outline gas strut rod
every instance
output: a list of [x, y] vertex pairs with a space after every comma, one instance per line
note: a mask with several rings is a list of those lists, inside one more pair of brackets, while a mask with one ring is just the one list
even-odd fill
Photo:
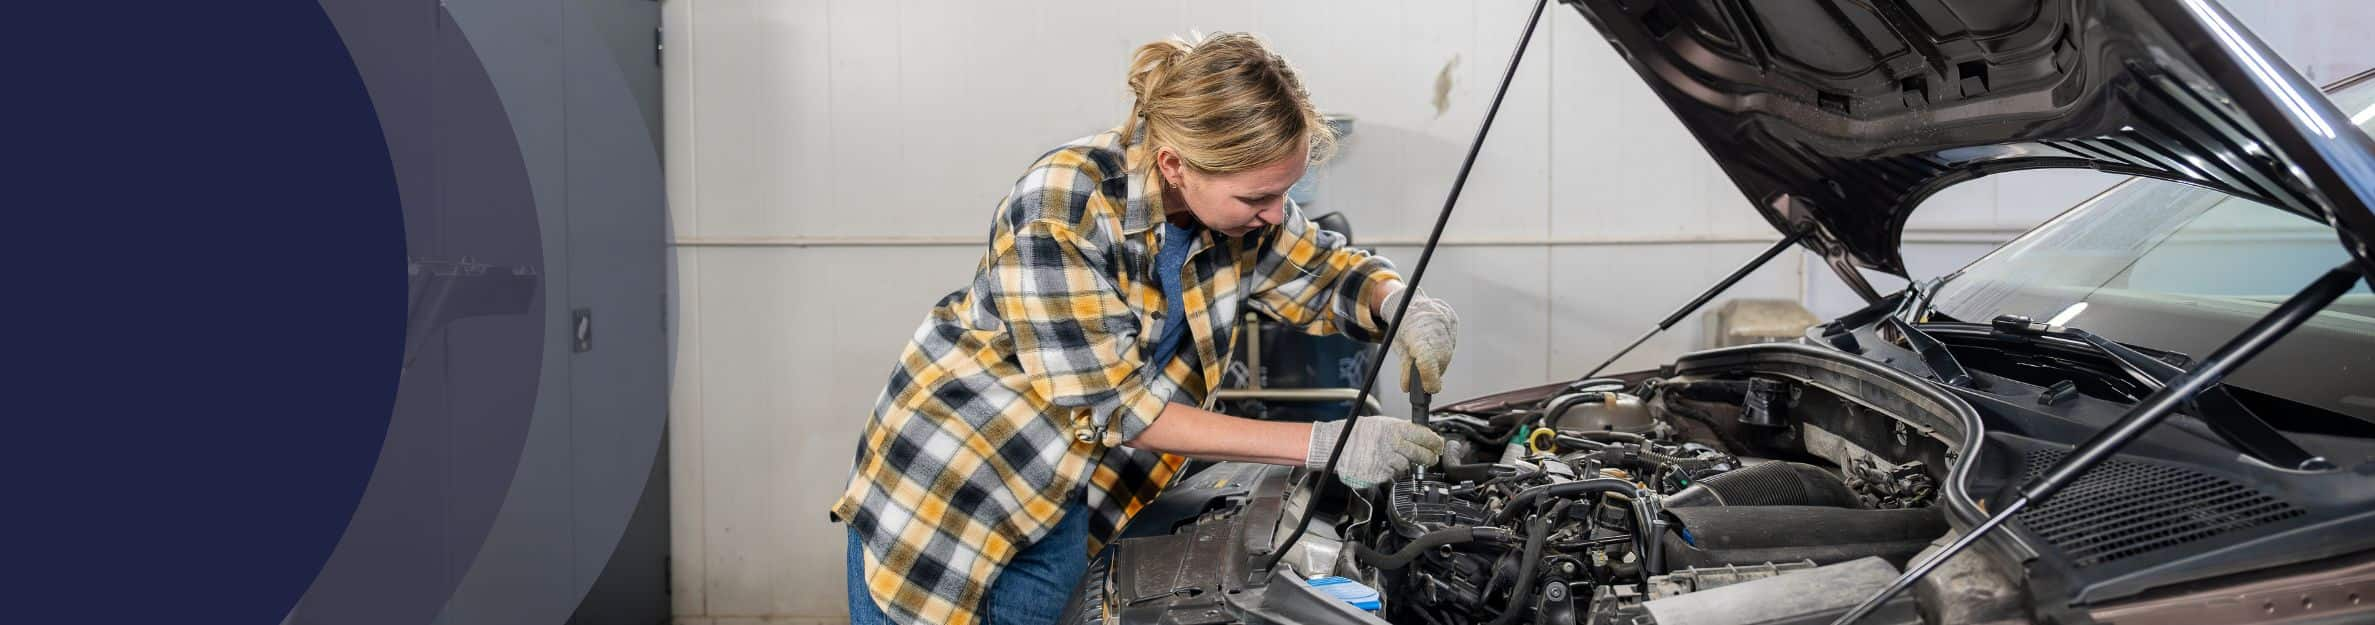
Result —
[[1654, 336], [1668, 329], [1692, 313], [1782, 252], [1796, 245], [1811, 231], [1811, 227], [1801, 227], [1792, 232], [1672, 313], [1625, 347], [1578, 379], [1587, 380], [1596, 376], [1620, 358], [1628, 354]]
[[2219, 384], [2227, 375], [2316, 314], [2341, 295], [2355, 287], [2361, 276], [2355, 264], [2346, 264], [2325, 274], [2223, 345], [2196, 366], [2140, 402], [2134, 409], [2072, 450], [2063, 461], [2017, 491], [2017, 497], [1965, 535], [1896, 579], [1892, 584], [1837, 619], [1832, 625], [1851, 625], [2033, 503], [2045, 501], [2094, 466], [2107, 459], [2202, 392]]
[[[1467, 153], [1451, 185], [1446, 199], [1434, 223], [1419, 260], [1410, 275], [1406, 288], [1416, 289], [1424, 276], [1444, 230], [1480, 152], [1547, 4], [1548, 0], [1536, 0], [1519, 39]], [[1329, 482], [1321, 476], [1332, 475], [1358, 421], [1360, 408], [1367, 403], [1370, 391], [1377, 382], [1387, 350], [1380, 349], [1366, 362], [1358, 397], [1347, 411], [1344, 427], [1331, 450], [1321, 471], [1311, 474], [1313, 493], [1312, 502], [1318, 502]], [[1381, 344], [1390, 345], [1401, 328], [1412, 297], [1401, 297], [1380, 340]], [[1306, 510], [1284, 542], [1278, 544], [1291, 546], [1306, 533], [1313, 517], [1311, 510]], [[1267, 572], [1275, 568], [1289, 550], [1282, 547], [1275, 550], [1257, 571]], [[1410, 383], [1415, 389], [1418, 383], [1414, 378]]]

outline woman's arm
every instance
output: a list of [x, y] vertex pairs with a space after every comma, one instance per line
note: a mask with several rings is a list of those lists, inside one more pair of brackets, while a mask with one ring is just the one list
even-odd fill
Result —
[[1124, 444], [1139, 449], [1209, 460], [1254, 462], [1290, 466], [1304, 466], [1313, 427], [1306, 423], [1263, 421], [1230, 416], [1183, 404], [1172, 403], [1164, 407], [1157, 418], [1136, 437]]
[[1372, 281], [1362, 298], [1362, 309], [1373, 315], [1376, 323], [1381, 328], [1390, 321], [1393, 313], [1386, 305], [1391, 294], [1403, 287], [1404, 283], [1397, 277], [1390, 277], [1385, 279]]
[[1329, 463], [1329, 453], [1342, 449], [1335, 465], [1336, 477], [1357, 488], [1367, 488], [1390, 480], [1414, 467], [1437, 464], [1444, 442], [1436, 432], [1412, 422], [1385, 416], [1361, 416], [1355, 429], [1352, 421], [1335, 421], [1312, 424], [1261, 421], [1221, 415], [1187, 405], [1170, 404], [1159, 419], [1128, 444], [1135, 448], [1204, 459], [1253, 462], [1317, 469]]
[[1318, 227], [1302, 215], [1300, 207], [1289, 201], [1283, 220], [1262, 239], [1261, 255], [1248, 275], [1248, 304], [1288, 325], [1313, 334], [1345, 334], [1358, 340], [1374, 342], [1384, 327], [1375, 311], [1402, 278], [1385, 259], [1347, 245], [1344, 236]]

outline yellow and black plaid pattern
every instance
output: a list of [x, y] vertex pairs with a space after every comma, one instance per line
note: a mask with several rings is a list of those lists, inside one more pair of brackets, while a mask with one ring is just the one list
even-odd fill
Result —
[[1399, 278], [1385, 259], [1345, 247], [1342, 236], [1312, 226], [1290, 201], [1284, 223], [1233, 239], [1202, 231], [1182, 272], [1182, 297], [1192, 345], [1158, 373], [1141, 366], [1168, 319], [1153, 267], [1164, 214], [1156, 187], [1125, 168], [1121, 135], [1112, 130], [1066, 144], [1040, 158], [1003, 199], [972, 283], [940, 300], [914, 334], [893, 371], [860, 443], [850, 483], [831, 511], [864, 539], [866, 585], [885, 613], [898, 622], [969, 624], [999, 568], [1053, 525], [1067, 500], [1079, 490], [1089, 511], [1092, 552], [1160, 491], [1185, 460], [1119, 445], [1147, 428], [1168, 402], [1197, 403], [1218, 385], [1241, 306], [1251, 306], [1313, 333], [1342, 332], [1367, 341], [1382, 330], [1361, 299], [1376, 283]]

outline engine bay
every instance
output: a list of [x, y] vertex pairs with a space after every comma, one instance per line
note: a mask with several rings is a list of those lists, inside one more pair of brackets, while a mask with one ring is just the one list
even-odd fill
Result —
[[[1284, 581], [1354, 608], [1332, 617], [1304, 614], [1280, 621], [1463, 624], [1826, 622], [1887, 583], [1912, 559], [1950, 535], [1941, 497], [1959, 433], [1897, 418], [1802, 375], [1760, 375], [1757, 368], [1729, 367], [1685, 374], [1640, 374], [1515, 391], [1434, 410], [1426, 425], [1445, 437], [1444, 462], [1384, 485], [1362, 490], [1295, 488], [1302, 473], [1279, 467], [1224, 462], [1185, 479], [1164, 497], [1178, 508], [1147, 510], [1115, 553], [1092, 568], [1105, 591], [1079, 604], [1084, 621], [1215, 623], [1262, 620], [1254, 593], [1278, 594]], [[2012, 582], [1980, 566], [1964, 576], [1939, 580], [2010, 597]], [[1906, 595], [1864, 623], [1918, 623], [1913, 597]], [[1280, 548], [1285, 551], [1269, 580], [1249, 562]], [[1310, 532], [1292, 544], [1281, 544], [1302, 514], [1316, 515]], [[1247, 558], [1212, 556], [1212, 545], [1245, 545]]]
[[[1582, 624], [1828, 623], [1949, 543], [2124, 408], [2121, 402], [2030, 385], [1974, 368], [1975, 388], [1934, 384], [1884, 363], [1915, 357], [1869, 339], [1860, 353], [1804, 344], [1768, 344], [1696, 352], [1654, 371], [1509, 391], [1432, 409], [1426, 424], [1446, 440], [1443, 462], [1372, 489], [1316, 488], [1310, 472], [1271, 465], [1222, 463], [1191, 467], [1095, 560], [1069, 615], [1079, 623], [1257, 623]], [[2198, 423], [2182, 420], [2152, 433], [2048, 505], [2033, 509], [1929, 574], [1858, 623], [2082, 622], [2181, 593], [2212, 606], [2248, 571], [2363, 553], [2368, 534], [2330, 531], [2375, 523], [2375, 491], [2351, 472], [2293, 472], [2240, 461]], [[2295, 434], [2323, 454], [2355, 464], [2375, 462], [2375, 438]], [[1306, 534], [1288, 539], [1304, 517], [1313, 519]]]
[[[1325, 573], [1375, 587], [1384, 599], [1379, 613], [1392, 623], [1691, 623], [1691, 603], [1724, 602], [1696, 610], [1734, 623], [1818, 616], [1852, 605], [1949, 529], [1934, 503], [1945, 466], [1886, 456], [1815, 428], [1792, 428], [1780, 411], [1826, 404], [1805, 398], [1810, 387], [1772, 378], [1700, 379], [1588, 380], [1565, 386], [1546, 400], [1487, 412], [1438, 414], [1430, 423], [1447, 441], [1444, 466], [1389, 484], [1375, 501], [1356, 501], [1334, 535], [1348, 546]], [[1818, 585], [1837, 597], [1811, 603], [1802, 582], [1841, 576]], [[1719, 588], [1731, 588], [1722, 598], [1686, 599]]]

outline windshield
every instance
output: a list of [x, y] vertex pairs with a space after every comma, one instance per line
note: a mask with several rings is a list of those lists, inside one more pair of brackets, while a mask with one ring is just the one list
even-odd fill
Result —
[[[2122, 343], [2185, 353], [2198, 360], [2317, 277], [2349, 260], [2335, 233], [2324, 224], [2256, 202], [2181, 183], [2139, 178], [2123, 183], [2053, 219], [1964, 268], [1936, 290], [1935, 311], [1959, 320], [1983, 323], [2008, 313], [2090, 330]], [[2375, 297], [2363, 283], [2227, 379], [2231, 385], [2324, 410], [2375, 420]], [[2375, 81], [2361, 79], [2329, 95], [2364, 131], [2375, 124]]]

